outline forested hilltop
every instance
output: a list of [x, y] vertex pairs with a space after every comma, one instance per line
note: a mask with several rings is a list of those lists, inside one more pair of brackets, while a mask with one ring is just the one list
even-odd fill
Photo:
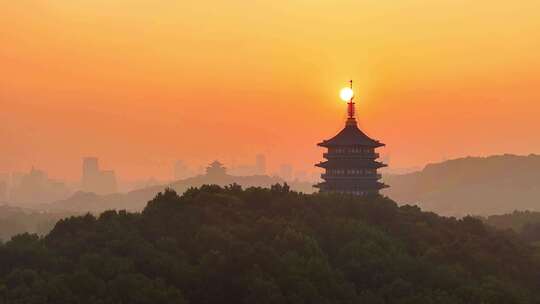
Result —
[[180, 197], [172, 189], [157, 195], [141, 213], [107, 211], [96, 217], [89, 215], [61, 220], [45, 238], [27, 234], [17, 236], [0, 247], [0, 303], [313, 303], [435, 303], [439, 304], [480, 303], [540, 303], [540, 264], [531, 248], [511, 233], [497, 231], [470, 217], [460, 219], [446, 218], [409, 206], [398, 207], [393, 201], [379, 196], [364, 198], [343, 195], [301, 194], [289, 191], [287, 186], [275, 185], [271, 189], [251, 188], [244, 190], [234, 185], [229, 187], [209, 186], [189, 190]]
[[[224, 186], [232, 184], [238, 184], [244, 187], [263, 187], [267, 188], [274, 184], [285, 182], [281, 178], [266, 175], [238, 176], [230, 175], [225, 172], [221, 174], [215, 175], [204, 174], [173, 182], [167, 185], [158, 185], [131, 191], [127, 193], [117, 193], [105, 195], [99, 195], [92, 193], [77, 192], [72, 196], [67, 199], [36, 207], [37, 209], [45, 211], [80, 213], [100, 213], [107, 210], [126, 210], [134, 212], [142, 211], [148, 202], [158, 193], [163, 191], [167, 188], [173, 189], [178, 193], [182, 193], [188, 189], [194, 187], [199, 187], [206, 184], [212, 184]], [[296, 181], [290, 186], [295, 190], [308, 193], [312, 193], [314, 189], [310, 183]]]
[[64, 212], [48, 213], [42, 212], [10, 206], [0, 205], [0, 242], [8, 240], [14, 235], [27, 232], [31, 233], [35, 233], [39, 235], [43, 235], [49, 232], [54, 226], [57, 221], [74, 214]]
[[513, 213], [500, 215], [494, 215], [484, 218], [483, 221], [487, 224], [502, 230], [503, 229], [510, 229], [518, 233], [523, 240], [533, 243], [540, 247], [540, 212], [524, 211], [514, 211]]

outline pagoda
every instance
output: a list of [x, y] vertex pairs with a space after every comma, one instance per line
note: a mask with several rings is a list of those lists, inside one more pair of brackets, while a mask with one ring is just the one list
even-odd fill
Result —
[[227, 173], [226, 169], [222, 163], [216, 160], [210, 164], [206, 169], [206, 175], [209, 176], [215, 177], [219, 177], [227, 175]]
[[378, 194], [380, 189], [389, 187], [380, 181], [382, 175], [377, 172], [380, 167], [385, 167], [386, 165], [378, 161], [379, 155], [374, 149], [385, 146], [385, 145], [377, 140], [372, 139], [359, 129], [356, 120], [355, 113], [354, 94], [352, 90], [352, 81], [350, 81], [350, 88], [344, 88], [341, 92], [341, 98], [347, 102], [348, 110], [348, 117], [344, 128], [336, 136], [317, 144], [320, 146], [329, 149], [322, 155], [326, 160], [315, 165], [326, 170], [321, 176], [324, 181], [314, 186], [322, 192], [337, 192], [363, 196], [373, 194]]

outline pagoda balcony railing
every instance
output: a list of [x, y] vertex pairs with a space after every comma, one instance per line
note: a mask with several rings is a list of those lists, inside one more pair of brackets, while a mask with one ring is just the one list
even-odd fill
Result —
[[326, 178], [337, 179], [377, 179], [377, 180], [382, 178], [382, 175], [380, 174], [357, 175], [353, 174], [342, 174], [340, 175], [323, 173], [322, 175], [321, 173], [321, 178], [326, 179]]
[[325, 152], [327, 153], [323, 153], [323, 157], [327, 159], [336, 158], [362, 158], [375, 159], [380, 157], [380, 153], [345, 153]]

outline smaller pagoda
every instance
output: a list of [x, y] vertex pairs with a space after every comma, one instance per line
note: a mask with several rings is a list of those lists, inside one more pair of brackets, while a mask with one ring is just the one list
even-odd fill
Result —
[[217, 160], [216, 160], [210, 164], [206, 169], [206, 172], [207, 176], [215, 177], [219, 177], [227, 175], [227, 173], [226, 169], [222, 163]]
[[378, 194], [381, 189], [389, 187], [380, 181], [382, 175], [377, 172], [380, 167], [385, 167], [386, 165], [378, 161], [379, 154], [375, 152], [376, 149], [384, 146], [384, 144], [369, 137], [358, 128], [355, 113], [354, 94], [352, 88], [352, 81], [350, 81], [350, 88], [346, 88], [341, 91], [341, 98], [347, 102], [348, 110], [348, 117], [344, 128], [336, 135], [330, 139], [323, 141], [317, 145], [329, 149], [322, 155], [326, 160], [315, 165], [326, 170], [321, 176], [324, 181], [314, 186], [322, 192], [333, 192], [346, 193], [356, 195], [363, 195]]

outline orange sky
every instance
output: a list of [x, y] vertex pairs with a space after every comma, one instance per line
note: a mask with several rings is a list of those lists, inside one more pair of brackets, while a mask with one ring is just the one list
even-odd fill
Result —
[[0, 3], [0, 171], [27, 170], [32, 164], [44, 169], [54, 177], [77, 179], [80, 175], [81, 157], [92, 154], [101, 158], [104, 168], [115, 169], [121, 178], [130, 179], [152, 176], [168, 179], [174, 159], [183, 159], [196, 167], [217, 158], [229, 164], [251, 162], [256, 153], [266, 153], [271, 170], [283, 163], [291, 163], [298, 169], [315, 170], [312, 165], [320, 160], [322, 151], [314, 144], [333, 135], [344, 123], [345, 107], [338, 97], [339, 90], [351, 77], [355, 80], [361, 125], [368, 134], [386, 143], [391, 167], [398, 168], [415, 166], [452, 157], [506, 153], [540, 153], [540, 1], [390, 0], [341, 1], [333, 0], [254, 0], [208, 1], [138, 0], [6, 0]]

